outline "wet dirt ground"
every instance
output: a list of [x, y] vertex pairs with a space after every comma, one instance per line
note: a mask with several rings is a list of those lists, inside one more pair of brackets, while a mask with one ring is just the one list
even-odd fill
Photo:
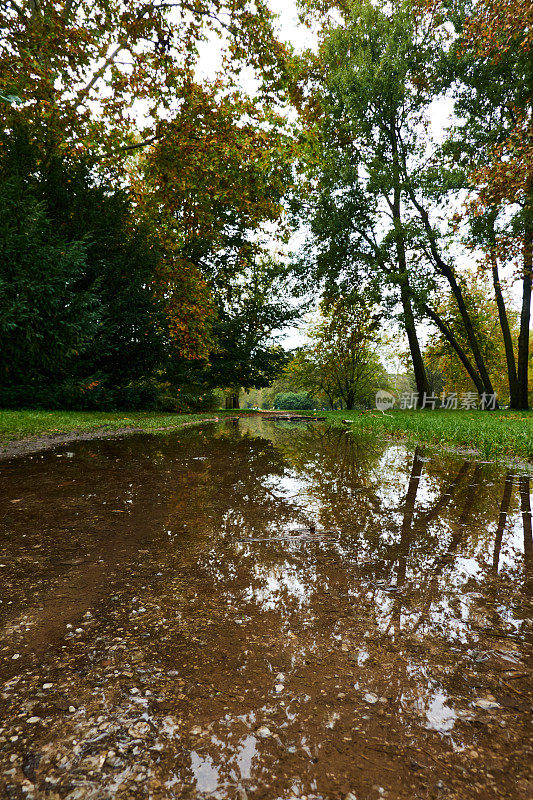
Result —
[[529, 798], [533, 795], [531, 719], [531, 595], [533, 576], [530, 479], [526, 473], [365, 438], [317, 424], [301, 426], [247, 418], [175, 433], [76, 444], [0, 464], [0, 797], [82, 800], [112, 798], [167, 798], [357, 800], [424, 798]]

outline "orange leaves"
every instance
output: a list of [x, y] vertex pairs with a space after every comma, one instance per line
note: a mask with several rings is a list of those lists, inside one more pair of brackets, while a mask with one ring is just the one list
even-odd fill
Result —
[[223, 231], [229, 214], [240, 225], [254, 230], [265, 222], [277, 223], [282, 213], [281, 199], [285, 191], [286, 168], [279, 166], [279, 150], [285, 139], [258, 108], [247, 98], [225, 96], [219, 92], [219, 86], [208, 88], [189, 84], [188, 95], [174, 119], [160, 127], [160, 139], [143, 162], [146, 178], [152, 189], [152, 201], [164, 207], [173, 218], [175, 225], [185, 237], [207, 237], [212, 243]]
[[478, 56], [492, 59], [498, 61], [509, 48], [518, 48], [528, 52], [533, 48], [533, 4], [525, 0], [479, 0], [472, 15], [467, 21], [465, 31], [467, 45], [474, 48]]
[[[244, 63], [253, 64], [255, 70], [269, 81], [276, 81], [283, 70], [283, 55], [276, 46], [271, 24], [271, 15], [262, 0], [240, 0], [236, 3], [219, 0], [200, 0], [182, 5], [171, 0], [79, 0], [73, 5], [70, 0], [36, 3], [31, 0], [0, 3], [0, 89], [18, 94], [24, 101], [16, 119], [38, 128], [43, 121], [42, 110], [46, 102], [55, 112], [47, 127], [53, 125], [56, 142], [68, 142], [74, 151], [78, 142], [86, 142], [95, 156], [119, 158], [125, 137], [132, 136], [140, 123], [142, 139], [153, 135], [158, 119], [167, 118], [168, 109], [175, 107], [175, 99], [194, 73], [198, 55], [198, 45], [210, 30], [214, 46], [233, 48], [236, 54], [232, 62], [226, 65], [225, 74], [236, 76]], [[16, 110], [1, 106], [0, 115], [10, 124]], [[141, 99], [149, 102], [149, 111], [140, 103]]]

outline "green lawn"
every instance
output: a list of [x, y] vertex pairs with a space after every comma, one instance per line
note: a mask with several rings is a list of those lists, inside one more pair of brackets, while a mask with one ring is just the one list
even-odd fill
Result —
[[517, 457], [533, 460], [533, 412], [497, 411], [492, 412], [472, 411], [419, 411], [390, 411], [385, 414], [374, 411], [361, 411], [322, 412], [334, 425], [342, 425], [342, 419], [349, 419], [353, 430], [371, 432], [436, 445], [473, 449], [485, 457]]
[[127, 427], [149, 429], [178, 427], [187, 422], [216, 417], [221, 412], [210, 412], [203, 414], [173, 414], [150, 412], [111, 412], [45, 411], [35, 410], [33, 411], [0, 411], [0, 441], [4, 441], [42, 435], [66, 433], [74, 431], [87, 431], [104, 427], [110, 430], [114, 430]]
[[[440, 446], [472, 449], [487, 458], [510, 457], [533, 460], [533, 412], [498, 411], [494, 412], [466, 411], [390, 411], [385, 414], [375, 411], [319, 412], [333, 424], [342, 426], [345, 419], [350, 419], [349, 429]], [[219, 411], [196, 414], [170, 414], [150, 412], [86, 412], [64, 411], [0, 411], [0, 442], [27, 437], [92, 430], [104, 427], [113, 430], [127, 427], [144, 429], [177, 428], [186, 423], [226, 415], [250, 413], [242, 411]], [[311, 415], [315, 412], [304, 411], [299, 413]]]

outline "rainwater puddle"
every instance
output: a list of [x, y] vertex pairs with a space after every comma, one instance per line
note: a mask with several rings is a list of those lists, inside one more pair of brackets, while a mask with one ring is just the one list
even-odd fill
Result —
[[478, 463], [350, 435], [322, 424], [290, 425], [249, 418], [171, 434], [86, 442], [0, 464], [0, 616], [0, 797], [57, 800], [101, 800], [115, 798], [255, 800], [372, 800], [376, 798], [529, 798], [533, 793], [528, 719], [531, 711], [531, 598], [533, 559], [529, 478], [489, 463]]

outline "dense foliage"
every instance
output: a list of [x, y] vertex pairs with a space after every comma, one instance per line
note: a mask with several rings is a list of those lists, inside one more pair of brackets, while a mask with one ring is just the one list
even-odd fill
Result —
[[[210, 406], [213, 387], [265, 385], [285, 359], [270, 335], [295, 313], [287, 309], [283, 279], [288, 267], [264, 255], [263, 226], [275, 227], [282, 219], [286, 175], [292, 155], [282, 120], [267, 109], [270, 101], [282, 102], [283, 48], [273, 36], [270, 11], [260, 2], [181, 4], [107, 1], [23, 2], [6, 2], [0, 11], [0, 301], [0, 404], [8, 407], [27, 406], [91, 408], [161, 407], [173, 410]], [[200, 46], [209, 38], [218, 42], [223, 53], [221, 76], [199, 84], [196, 76]], [[246, 64], [260, 86], [253, 101], [237, 89], [238, 74]]]

